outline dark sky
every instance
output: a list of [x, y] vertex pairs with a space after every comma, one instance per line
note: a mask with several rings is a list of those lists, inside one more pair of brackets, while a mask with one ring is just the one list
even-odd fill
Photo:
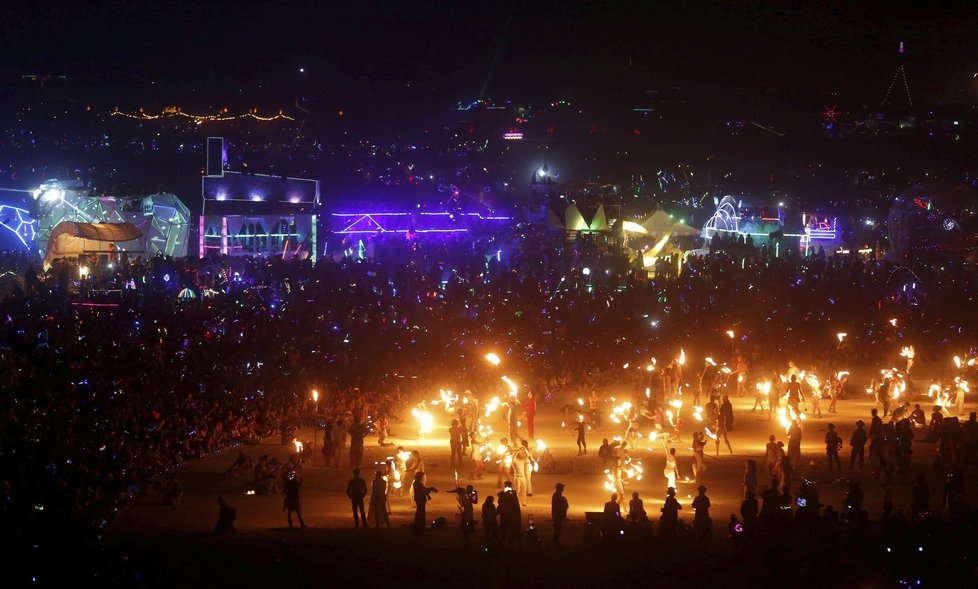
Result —
[[626, 100], [645, 90], [677, 85], [721, 94], [735, 88], [822, 99], [834, 90], [848, 103], [878, 102], [896, 70], [898, 42], [905, 41], [908, 74], [915, 93], [927, 101], [962, 100], [973, 102], [978, 64], [974, 2], [901, 3], [568, 1], [424, 2], [188, 2], [179, 0], [117, 3], [39, 0], [21, 3], [3, 17], [0, 73], [6, 83], [25, 73], [69, 74], [79, 84], [130, 104], [150, 96], [173, 102], [227, 100], [236, 90], [239, 100], [265, 103], [279, 96], [286, 107], [297, 92], [329, 104], [362, 103], [378, 107], [404, 99], [448, 103], [477, 97], [498, 49], [487, 94], [497, 99], [531, 100], [562, 98], [586, 102], [620, 97]]

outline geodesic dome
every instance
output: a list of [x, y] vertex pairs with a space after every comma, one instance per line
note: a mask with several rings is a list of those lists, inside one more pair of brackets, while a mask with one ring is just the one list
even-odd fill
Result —
[[970, 188], [964, 185], [944, 188], [934, 186], [919, 185], [909, 188], [895, 198], [888, 213], [888, 234], [891, 251], [898, 256], [909, 255], [973, 255], [978, 247], [978, 195]]

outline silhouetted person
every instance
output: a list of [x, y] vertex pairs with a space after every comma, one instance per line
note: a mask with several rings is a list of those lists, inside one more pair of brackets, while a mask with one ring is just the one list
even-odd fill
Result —
[[283, 510], [287, 512], [287, 517], [289, 528], [294, 528], [292, 517], [292, 513], [295, 512], [301, 528], [306, 528], [302, 517], [300, 491], [301, 485], [301, 481], [295, 473], [292, 473], [284, 484], [283, 491], [285, 495], [283, 503]]
[[228, 505], [223, 497], [218, 497], [217, 502], [220, 507], [217, 521], [214, 530], [214, 534], [230, 532], [235, 532], [234, 522], [236, 519], [236, 510], [232, 507]]
[[[370, 505], [373, 517], [375, 523], [375, 527], [379, 527], [383, 523], [386, 527], [390, 527], [390, 521], [388, 509], [388, 482], [384, 477], [382, 471], [375, 471], [375, 477], [372, 483]], [[355, 515], [357, 510], [354, 510]]]
[[552, 500], [553, 542], [555, 545], [559, 544], [563, 524], [567, 519], [567, 514], [569, 506], [566, 497], [562, 494], [565, 487], [562, 483], [555, 484], [555, 491], [552, 496]]
[[438, 491], [433, 487], [426, 487], [423, 482], [425, 474], [422, 472], [417, 472], [414, 477], [414, 481], [412, 487], [416, 510], [415, 518], [413, 524], [413, 528], [416, 534], [421, 534], [424, 530], [426, 526], [426, 505], [430, 499], [430, 493]]
[[660, 510], [661, 514], [660, 523], [660, 531], [663, 536], [670, 537], [675, 537], [678, 530], [678, 513], [682, 508], [675, 496], [676, 492], [675, 488], [671, 487], [667, 490], [667, 496], [663, 506]]
[[488, 495], [485, 500], [482, 507], [482, 523], [484, 531], [486, 547], [489, 547], [494, 541], [498, 535], [498, 530], [497, 511], [493, 495]]
[[862, 420], [856, 421], [856, 430], [854, 431], [850, 440], [851, 452], [849, 470], [853, 470], [858, 456], [859, 466], [859, 470], [863, 469], [865, 454], [865, 446], [867, 439], [867, 434]]
[[367, 525], [367, 520], [364, 508], [364, 499], [367, 493], [367, 486], [365, 481], [360, 476], [360, 468], [353, 468], [353, 477], [348, 482], [346, 493], [352, 504], [353, 518], [356, 527], [360, 527], [361, 520], [365, 528]]
[[913, 490], [911, 507], [912, 511], [912, 517], [916, 519], [920, 518], [922, 514], [929, 512], [930, 508], [930, 492], [925, 475], [918, 475], [916, 484]]

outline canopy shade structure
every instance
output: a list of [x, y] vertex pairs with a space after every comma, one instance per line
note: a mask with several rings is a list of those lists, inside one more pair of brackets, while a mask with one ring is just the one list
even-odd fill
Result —
[[608, 231], [609, 227], [603, 206], [579, 208], [576, 204], [571, 204], [565, 211], [564, 216], [565, 220], [564, 225], [566, 231], [587, 233]]
[[[123, 249], [133, 252], [127, 245], [142, 237], [142, 232], [132, 223], [84, 223], [65, 221], [55, 227], [49, 238], [44, 261], [44, 269], [50, 268], [52, 260], [68, 257], [76, 257], [81, 254], [111, 253]], [[134, 246], [139, 247], [141, 242], [136, 242]]]
[[677, 223], [672, 226], [671, 233], [672, 237], [695, 237], [700, 235], [701, 231], [684, 223]]
[[660, 237], [671, 232], [674, 222], [670, 216], [662, 210], [658, 210], [648, 218], [641, 224], [646, 230], [648, 235]]

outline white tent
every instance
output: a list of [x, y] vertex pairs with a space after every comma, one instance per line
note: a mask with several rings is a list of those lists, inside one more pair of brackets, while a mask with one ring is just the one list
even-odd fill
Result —
[[673, 220], [668, 214], [661, 210], [658, 210], [643, 222], [642, 225], [647, 231], [650, 236], [661, 236], [670, 232], [674, 224]]
[[692, 237], [699, 236], [702, 232], [700, 230], [688, 225], [684, 223], [675, 223], [672, 227], [672, 237]]
[[[73, 257], [83, 254], [113, 253], [118, 249], [117, 245], [139, 239], [142, 235], [141, 231], [131, 223], [106, 223], [96, 224], [65, 221], [58, 224], [54, 229], [49, 238], [43, 265], [45, 269], [50, 268], [52, 261], [60, 258]], [[130, 248], [125, 248], [132, 253]]]

